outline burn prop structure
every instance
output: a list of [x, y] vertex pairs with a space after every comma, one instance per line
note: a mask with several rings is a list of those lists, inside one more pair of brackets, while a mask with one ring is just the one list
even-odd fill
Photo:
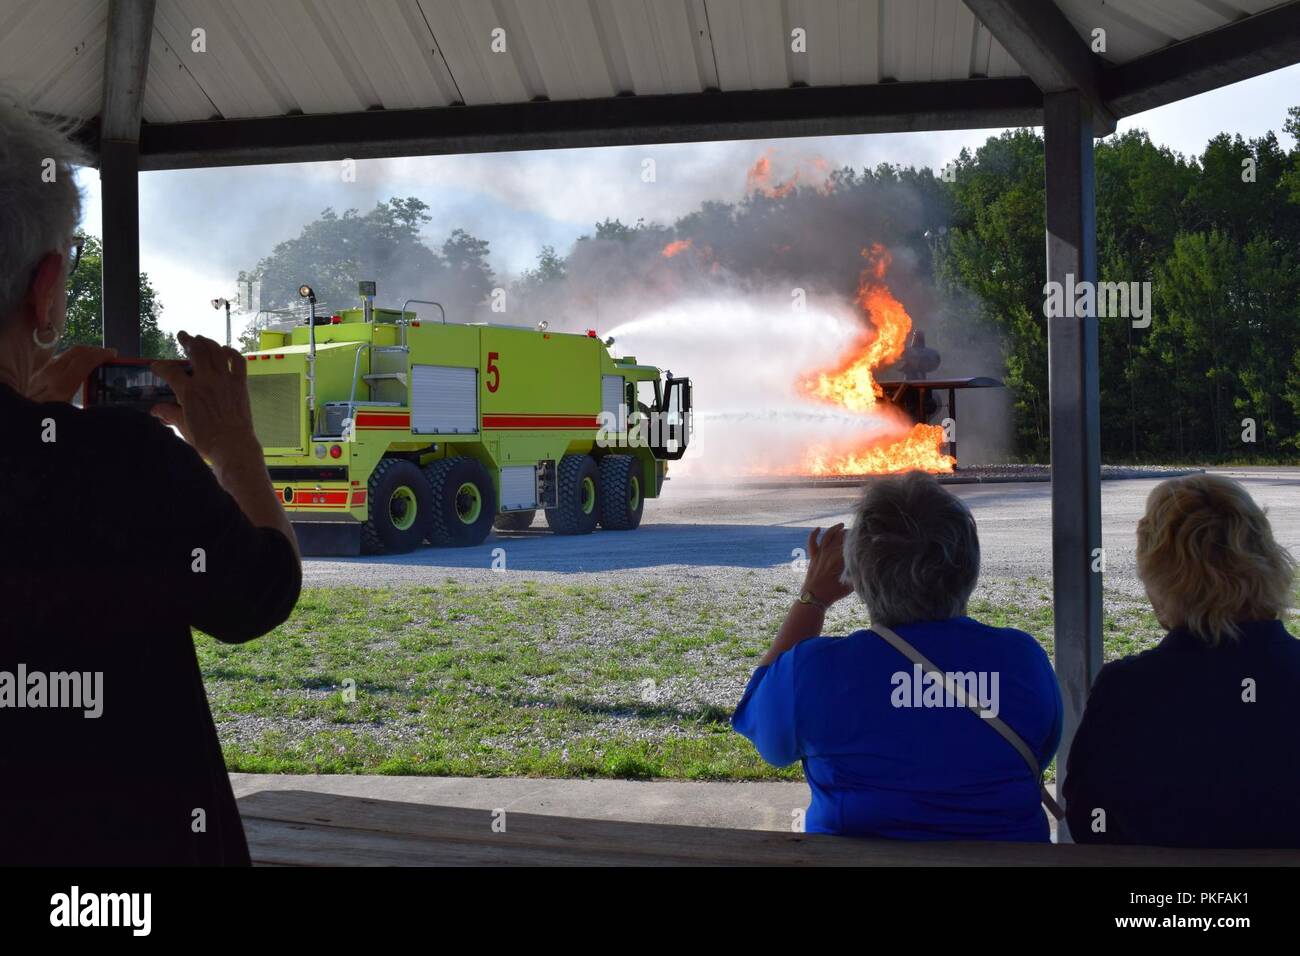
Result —
[[[930, 378], [929, 373], [937, 370], [942, 361], [938, 351], [926, 345], [924, 331], [914, 330], [900, 360], [893, 365], [892, 372], [901, 374], [901, 378], [882, 378], [879, 382], [886, 400], [906, 413], [916, 423], [928, 424], [942, 408], [944, 420], [950, 420], [953, 426], [946, 431], [951, 436], [941, 450], [957, 460], [957, 443], [956, 434], [957, 406], [956, 395], [958, 390], [976, 388], [1002, 388], [1005, 384], [996, 378], [982, 376], [959, 378]], [[941, 404], [935, 393], [946, 393], [946, 406]]]

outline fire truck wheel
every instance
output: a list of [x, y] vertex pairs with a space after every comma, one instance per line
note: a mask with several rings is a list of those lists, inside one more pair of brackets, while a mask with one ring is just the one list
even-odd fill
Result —
[[506, 531], [522, 531], [530, 528], [536, 518], [536, 509], [508, 512], [497, 515], [493, 525], [496, 529]]
[[368, 552], [405, 553], [419, 547], [426, 536], [433, 512], [433, 501], [428, 485], [418, 466], [408, 461], [386, 457], [379, 462], [368, 482], [369, 517], [362, 528], [363, 545]]
[[431, 462], [424, 470], [433, 501], [429, 541], [434, 546], [466, 547], [481, 544], [490, 534], [497, 508], [495, 489], [489, 471], [478, 461], [470, 457], [458, 456]]
[[606, 455], [599, 462], [600, 484], [600, 526], [608, 530], [632, 530], [638, 527], [643, 513], [644, 499], [640, 477], [641, 468], [636, 458], [629, 455]]
[[558, 507], [545, 509], [547, 523], [553, 532], [566, 535], [590, 533], [595, 530], [599, 518], [600, 472], [595, 460], [588, 455], [566, 455], [561, 460], [557, 469], [557, 479]]

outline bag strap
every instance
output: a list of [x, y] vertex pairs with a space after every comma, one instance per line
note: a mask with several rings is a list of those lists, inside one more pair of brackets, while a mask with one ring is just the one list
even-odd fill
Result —
[[963, 689], [916, 648], [893, 630], [882, 625], [873, 624], [871, 629], [902, 654], [925, 671], [937, 675], [942, 678], [945, 689], [959, 704], [970, 711], [995, 730], [1014, 747], [1027, 764], [1040, 788], [1041, 801], [1058, 821], [1064, 818], [1064, 813], [1042, 782], [1042, 771], [1033, 752], [1021, 737], [1000, 717], [986, 715], [978, 701], [972, 702], [967, 698]]

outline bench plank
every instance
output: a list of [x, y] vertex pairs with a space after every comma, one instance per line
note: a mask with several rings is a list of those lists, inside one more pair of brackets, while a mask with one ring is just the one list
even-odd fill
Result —
[[493, 814], [483, 810], [390, 801], [306, 791], [257, 791], [238, 800], [254, 863], [276, 865], [792, 865], [956, 866], [973, 865], [1125, 866], [1234, 865], [1300, 865], [1300, 852], [1287, 850], [1195, 850], [1143, 847], [1114, 847], [986, 842], [910, 842], [845, 838], [823, 835], [585, 819], [506, 811], [506, 833], [492, 832]]

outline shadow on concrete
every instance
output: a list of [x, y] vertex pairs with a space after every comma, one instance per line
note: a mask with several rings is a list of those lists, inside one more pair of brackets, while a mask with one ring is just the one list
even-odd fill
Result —
[[794, 549], [805, 547], [809, 528], [751, 524], [672, 524], [644, 524], [636, 531], [608, 531], [600, 529], [589, 535], [563, 536], [552, 534], [541, 525], [524, 532], [493, 532], [482, 545], [466, 548], [421, 548], [406, 554], [320, 559], [343, 564], [390, 565], [409, 567], [486, 569], [493, 567], [494, 560], [504, 557], [506, 571], [594, 572], [639, 569], [663, 565], [713, 566], [760, 569], [776, 567], [794, 561]]

